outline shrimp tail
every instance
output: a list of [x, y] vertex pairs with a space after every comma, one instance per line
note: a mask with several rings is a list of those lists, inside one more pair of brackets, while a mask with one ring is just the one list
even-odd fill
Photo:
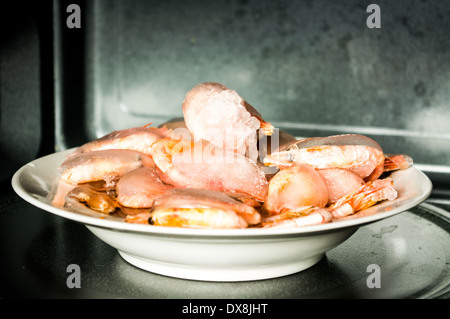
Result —
[[378, 202], [384, 200], [394, 200], [397, 196], [397, 192], [393, 186], [393, 180], [389, 178], [377, 180], [372, 182], [368, 182], [353, 192], [343, 197], [329, 207], [330, 210], [334, 218], [338, 218], [348, 216], [354, 213], [372, 206]]
[[274, 126], [270, 123], [265, 121], [261, 115], [254, 107], [244, 100], [243, 101], [243, 105], [248, 112], [249, 112], [251, 116], [255, 117], [260, 123], [260, 130], [263, 134], [267, 136], [271, 136], [272, 135], [274, 130]]
[[386, 154], [385, 157], [384, 166], [384, 170], [385, 172], [402, 169], [405, 169], [413, 165], [413, 160], [410, 156], [403, 154]]
[[260, 120], [260, 130], [263, 134], [267, 136], [271, 136], [272, 135], [274, 130], [274, 126], [270, 123], [262, 120]]

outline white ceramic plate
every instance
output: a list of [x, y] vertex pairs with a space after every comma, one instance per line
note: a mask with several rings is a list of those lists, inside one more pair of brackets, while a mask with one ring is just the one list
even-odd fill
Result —
[[117, 249], [123, 258], [137, 267], [156, 273], [180, 278], [213, 281], [242, 281], [272, 278], [290, 274], [303, 270], [317, 263], [327, 251], [335, 247], [350, 237], [360, 226], [386, 218], [402, 212], [423, 202], [431, 193], [432, 185], [427, 176], [413, 166], [408, 169], [394, 172], [391, 176], [399, 197], [393, 201], [385, 201], [370, 208], [336, 222], [299, 228], [203, 229], [176, 228], [126, 223], [123, 219], [80, 208], [74, 211], [53, 206], [51, 198], [58, 176], [57, 168], [71, 150], [67, 150], [37, 159], [20, 168], [13, 177], [12, 185], [16, 193], [25, 200], [35, 206], [54, 214], [86, 225], [91, 232], [108, 244]]

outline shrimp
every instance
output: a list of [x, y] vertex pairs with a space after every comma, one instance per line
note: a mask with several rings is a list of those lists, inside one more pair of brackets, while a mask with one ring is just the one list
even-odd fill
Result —
[[112, 150], [93, 151], [86, 153], [82, 153], [69, 157], [62, 163], [58, 169], [60, 173], [60, 180], [69, 184], [78, 184], [104, 180], [107, 187], [114, 186], [118, 179], [125, 174], [140, 167], [154, 167], [154, 163], [151, 157], [137, 151], [129, 150], [112, 149]]
[[331, 168], [327, 169], [321, 169], [317, 171], [326, 185], [328, 190], [328, 204], [332, 204], [342, 197], [354, 191], [364, 184], [364, 180], [356, 174], [347, 169], [335, 168]]
[[71, 154], [68, 155], [71, 156], [92, 151], [111, 149], [126, 149], [138, 151], [148, 155], [150, 146], [157, 140], [163, 138], [171, 137], [171, 130], [165, 127], [159, 128], [150, 127], [147, 126], [137, 127], [121, 130], [114, 131], [102, 137], [87, 143], [79, 147]]
[[396, 198], [397, 193], [393, 186], [393, 180], [389, 178], [366, 182], [354, 173], [345, 169], [333, 169], [315, 170], [312, 166], [305, 164], [296, 164], [290, 167], [280, 170], [270, 181], [267, 199], [263, 206], [266, 216], [262, 221], [262, 227], [298, 227], [315, 225], [329, 222], [333, 220], [353, 214], [358, 211], [365, 209], [383, 200], [392, 200]]
[[156, 168], [150, 167], [142, 167], [128, 173], [121, 177], [117, 183], [116, 188], [117, 200], [119, 204], [126, 207], [139, 208], [146, 208], [151, 207], [155, 198], [159, 195], [172, 188], [172, 186], [165, 183], [160, 179]]
[[384, 200], [394, 200], [398, 194], [394, 187], [392, 178], [387, 178], [383, 179], [380, 179], [366, 183], [351, 193], [341, 198], [329, 207], [334, 219], [335, 218], [339, 218], [354, 214], [354, 213], [372, 206], [378, 202]]
[[127, 214], [125, 218], [125, 221], [129, 223], [142, 224], [149, 224], [149, 221], [152, 216], [152, 213], [149, 211], [145, 211], [135, 214]]
[[113, 198], [105, 193], [99, 192], [94, 190], [88, 186], [82, 185], [83, 186], [78, 186], [71, 190], [66, 196], [66, 198], [71, 198], [76, 200], [87, 205], [91, 209], [106, 214], [110, 214], [116, 211], [117, 205]]
[[63, 208], [65, 204], [66, 199], [66, 195], [78, 185], [74, 185], [66, 183], [59, 179], [58, 179], [54, 185], [51, 192], [49, 193], [49, 197], [51, 200], [52, 205], [59, 208]]
[[257, 208], [261, 207], [262, 204], [252, 197], [250, 195], [241, 193], [229, 192], [225, 192], [226, 195], [235, 199], [243, 203], [252, 207]]
[[200, 189], [179, 189], [175, 188], [170, 190], [156, 198], [150, 215], [149, 224], [160, 226], [186, 227], [193, 228], [243, 228], [260, 223], [261, 219], [260, 215], [254, 208], [244, 204], [220, 192]]
[[344, 168], [348, 169], [367, 181], [372, 181], [377, 179], [384, 171], [385, 156], [380, 146], [374, 141], [367, 137], [358, 135], [348, 134], [335, 136], [312, 138], [290, 142], [280, 147], [278, 151], [269, 155], [264, 158], [264, 164], [268, 166], [288, 167], [294, 164], [309, 164], [318, 169], [331, 168]]
[[192, 134], [195, 141], [202, 139], [207, 141], [227, 151], [234, 152], [248, 157], [255, 162], [258, 156], [257, 145], [257, 132], [258, 130], [265, 135], [271, 135], [274, 128], [270, 123], [263, 120], [262, 116], [258, 113], [254, 107], [249, 104], [233, 90], [231, 90], [221, 84], [212, 82], [198, 84], [187, 93], [183, 102], [182, 107], [186, 126]]
[[248, 195], [260, 202], [264, 202], [268, 189], [268, 182], [264, 174], [256, 163], [251, 162], [248, 158], [237, 154], [227, 152], [205, 141], [194, 142], [182, 140], [162, 139], [155, 142], [151, 148], [151, 155], [156, 165], [161, 172], [161, 179], [166, 183], [181, 188], [195, 188], [226, 192], [240, 193]]
[[263, 208], [271, 215], [279, 214], [286, 210], [291, 211], [296, 211], [302, 207], [312, 206], [321, 208], [325, 207], [328, 202], [328, 190], [326, 185], [319, 174], [313, 167], [305, 164], [297, 164], [297, 165], [281, 170], [270, 180], [268, 194], [265, 202]]
[[294, 210], [290, 209], [286, 210], [279, 214], [262, 219], [262, 228], [271, 228], [278, 227], [276, 228], [295, 227], [301, 227], [317, 225], [327, 223], [332, 220], [332, 215], [328, 209], [311, 206], [307, 206], [305, 207], [301, 207]]
[[409, 167], [413, 164], [413, 159], [409, 156], [405, 154], [387, 154], [386, 156], [385, 154], [384, 170], [385, 172], [402, 169], [405, 169]]

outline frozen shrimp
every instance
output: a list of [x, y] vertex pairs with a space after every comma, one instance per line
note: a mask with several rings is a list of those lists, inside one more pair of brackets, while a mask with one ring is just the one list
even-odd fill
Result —
[[383, 200], [394, 200], [398, 194], [394, 187], [392, 178], [386, 178], [384, 179], [380, 179], [366, 183], [353, 192], [341, 198], [334, 203], [329, 208], [334, 218], [339, 218], [354, 214], [356, 212], [366, 209]]
[[154, 167], [154, 163], [151, 157], [137, 151], [129, 150], [112, 149], [110, 150], [92, 151], [90, 152], [77, 154], [66, 159], [59, 167], [60, 179], [64, 182], [70, 184], [78, 184], [104, 180], [108, 186], [113, 186], [121, 176], [131, 171], [141, 167]]
[[185, 188], [195, 188], [226, 192], [240, 193], [248, 195], [260, 202], [264, 201], [266, 197], [268, 189], [268, 182], [264, 174], [256, 163], [251, 162], [248, 158], [237, 154], [227, 152], [205, 141], [195, 142], [180, 140], [162, 139], [155, 142], [151, 149], [152, 157], [156, 165], [162, 172], [161, 177], [163, 181], [176, 187]]
[[219, 83], [211, 82], [198, 84], [187, 93], [183, 102], [182, 107], [185, 123], [192, 135], [195, 141], [202, 139], [207, 141], [225, 150], [247, 156], [250, 160], [255, 162], [258, 156], [257, 145], [257, 132], [259, 131], [266, 135], [271, 135], [274, 129], [272, 125], [264, 120], [260, 114], [235, 91], [230, 89]]
[[300, 208], [312, 206], [321, 208], [325, 207], [328, 202], [328, 189], [321, 177], [313, 167], [303, 164], [297, 164], [297, 165], [281, 170], [270, 180], [268, 194], [263, 207], [270, 215], [275, 215], [287, 210], [292, 211], [296, 211]]
[[149, 153], [149, 149], [155, 141], [162, 138], [166, 138], [171, 136], [171, 130], [165, 127], [157, 128], [147, 126], [136, 127], [122, 130], [117, 130], [95, 140], [89, 142], [77, 148], [72, 154], [73, 155], [94, 151], [110, 149], [126, 149], [138, 151], [148, 155]]
[[260, 215], [254, 208], [240, 202], [220, 192], [208, 190], [196, 189], [172, 189], [156, 198], [151, 213], [149, 223], [154, 225], [180, 227], [199, 228], [243, 228], [260, 223], [261, 219]]
[[147, 208], [151, 207], [155, 198], [159, 195], [172, 188], [173, 186], [165, 183], [160, 179], [156, 168], [150, 167], [142, 167], [128, 173], [121, 177], [117, 183], [116, 188], [117, 200], [119, 204], [126, 207], [139, 208]]
[[290, 142], [284, 145], [277, 151], [265, 157], [264, 164], [269, 166], [288, 167], [294, 164], [308, 164], [318, 169], [331, 168], [345, 168], [355, 173], [366, 181], [372, 181], [377, 179], [384, 171], [384, 153], [376, 142], [364, 136], [349, 134], [344, 135], [333, 136], [322, 138], [312, 138]]

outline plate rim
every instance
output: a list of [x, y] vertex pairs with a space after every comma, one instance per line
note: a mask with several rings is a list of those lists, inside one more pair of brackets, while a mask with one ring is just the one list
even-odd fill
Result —
[[100, 217], [95, 217], [59, 208], [44, 202], [33, 196], [20, 184], [20, 179], [25, 173], [27, 169], [35, 167], [37, 163], [56, 157], [62, 157], [73, 150], [73, 148], [63, 151], [57, 152], [35, 159], [19, 168], [12, 177], [11, 182], [14, 191], [25, 201], [45, 211], [64, 218], [87, 225], [118, 231], [135, 232], [144, 234], [164, 236], [214, 237], [218, 238], [284, 236], [303, 236], [311, 234], [343, 230], [349, 227], [353, 227], [360, 226], [393, 216], [403, 212], [423, 202], [430, 196], [433, 186], [431, 181], [428, 176], [413, 165], [405, 170], [414, 170], [420, 175], [424, 182], [423, 188], [423, 192], [409, 202], [384, 212], [376, 213], [372, 215], [329, 223], [303, 227], [269, 228], [218, 229], [179, 228], [179, 227], [158, 226], [128, 223], [116, 220], [109, 220], [105, 218], [106, 214], [98, 213]]

